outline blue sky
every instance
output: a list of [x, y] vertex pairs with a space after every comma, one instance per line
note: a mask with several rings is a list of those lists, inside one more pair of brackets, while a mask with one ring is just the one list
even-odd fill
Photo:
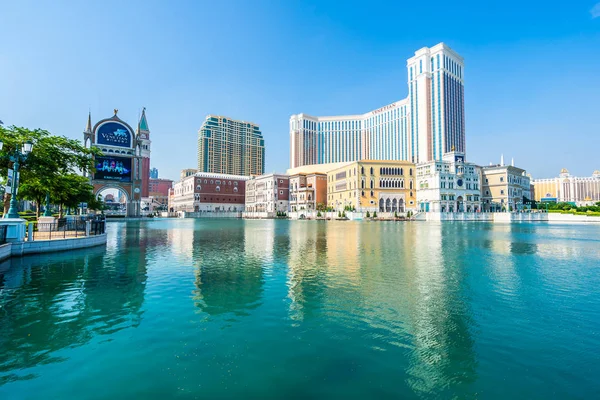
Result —
[[285, 171], [289, 164], [289, 115], [302, 112], [314, 115], [361, 114], [407, 96], [406, 61], [417, 49], [444, 41], [465, 58], [467, 159], [480, 163], [498, 162], [501, 153], [538, 177], [554, 177], [563, 166], [576, 175], [588, 176], [600, 166], [600, 3], [596, 1], [411, 2], [295, 1], [101, 1], [0, 1], [0, 118], [5, 124], [47, 129], [54, 133], [81, 139], [89, 108], [94, 121], [111, 116], [113, 108], [119, 108], [119, 116], [135, 126], [140, 111], [145, 105], [153, 141], [152, 166], [159, 168], [161, 177], [177, 178], [180, 169], [196, 166], [196, 132], [210, 112], [259, 123], [266, 139], [266, 171]]

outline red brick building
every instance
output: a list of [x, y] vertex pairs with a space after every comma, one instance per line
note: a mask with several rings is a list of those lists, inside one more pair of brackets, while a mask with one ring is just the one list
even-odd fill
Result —
[[200, 172], [196, 174], [186, 177], [174, 184], [171, 197], [170, 195], [169, 211], [174, 212], [180, 211], [193, 212], [219, 212], [234, 211], [239, 212], [244, 210], [245, 200], [245, 185], [249, 177], [243, 176]]
[[168, 205], [169, 189], [171, 189], [173, 185], [173, 181], [169, 179], [154, 179], [150, 178], [149, 181], [149, 196], [153, 198], [153, 199], [166, 207]]

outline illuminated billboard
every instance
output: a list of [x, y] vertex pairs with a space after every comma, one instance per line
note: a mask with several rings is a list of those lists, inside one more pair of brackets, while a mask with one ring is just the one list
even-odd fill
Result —
[[128, 128], [124, 124], [117, 122], [107, 122], [98, 127], [96, 134], [96, 143], [100, 145], [105, 145], [123, 147], [131, 148], [131, 138], [132, 136]]
[[132, 159], [131, 158], [103, 156], [104, 157], [96, 157], [95, 162], [96, 171], [94, 174], [94, 179], [101, 180], [107, 180], [121, 182], [130, 182], [131, 180]]

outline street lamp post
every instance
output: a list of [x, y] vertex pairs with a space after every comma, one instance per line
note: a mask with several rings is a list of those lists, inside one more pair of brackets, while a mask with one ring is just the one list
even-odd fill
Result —
[[[4, 218], [19, 218], [18, 209], [17, 191], [18, 187], [19, 167], [21, 162], [25, 161], [32, 150], [33, 145], [30, 141], [26, 141], [23, 145], [21, 149], [15, 148], [13, 155], [8, 157], [9, 160], [13, 162], [13, 176], [11, 188], [11, 198], [10, 205], [8, 213], [4, 215]], [[0, 141], [0, 151], [3, 147], [3, 143], [4, 142]]]

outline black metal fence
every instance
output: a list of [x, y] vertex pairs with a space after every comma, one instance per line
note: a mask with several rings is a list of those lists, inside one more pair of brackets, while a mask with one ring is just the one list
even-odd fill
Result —
[[[41, 240], [49, 240], [75, 238], [91, 235], [97, 235], [105, 233], [105, 220], [96, 218], [90, 219], [86, 218], [72, 219], [63, 218], [51, 223], [31, 222], [29, 224], [33, 224], [32, 241]], [[89, 225], [89, 233], [88, 230], [88, 223]]]

